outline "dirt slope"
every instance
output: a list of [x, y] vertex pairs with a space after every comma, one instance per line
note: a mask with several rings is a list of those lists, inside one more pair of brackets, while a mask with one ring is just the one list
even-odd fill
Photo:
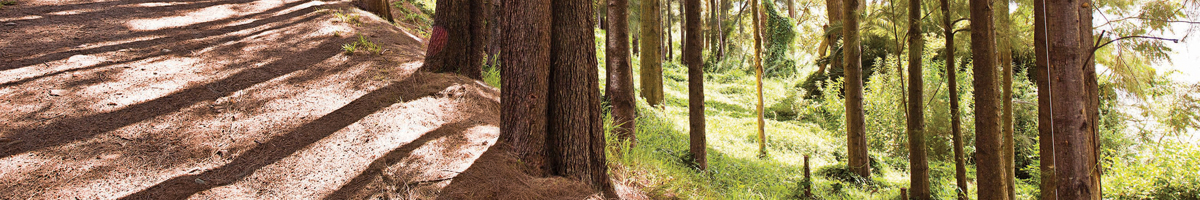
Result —
[[[373, 16], [351, 8], [346, 1], [262, 0], [19, 0], [19, 5], [0, 8], [0, 112], [0, 169], [0, 199], [137, 199], [212, 198], [291, 199], [388, 197], [404, 199], [432, 197], [492, 145], [498, 133], [499, 91], [480, 82], [456, 76], [414, 72], [423, 57], [424, 41]], [[381, 56], [362, 51], [346, 55], [341, 46], [358, 40], [357, 34], [384, 48]], [[333, 16], [337, 10], [344, 14], [362, 16], [357, 20]]]

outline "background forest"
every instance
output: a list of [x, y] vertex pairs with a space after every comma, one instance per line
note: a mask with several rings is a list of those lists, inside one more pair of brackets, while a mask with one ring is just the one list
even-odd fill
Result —
[[[633, 72], [642, 72], [645, 56], [652, 56], [662, 70], [662, 104], [652, 106], [643, 97], [644, 85], [637, 84], [637, 144], [627, 151], [620, 148], [630, 144], [609, 132], [607, 137], [613, 179], [641, 188], [653, 198], [724, 199], [770, 199], [793, 198], [840, 199], [895, 199], [910, 185], [909, 138], [905, 131], [907, 88], [910, 55], [920, 55], [925, 125], [931, 192], [935, 199], [954, 199], [959, 192], [976, 198], [973, 64], [967, 0], [950, 0], [945, 10], [938, 1], [921, 1], [921, 34], [909, 35], [907, 16], [911, 2], [892, 0], [866, 0], [861, 2], [862, 74], [866, 133], [872, 177], [859, 177], [847, 167], [843, 72], [836, 62], [841, 59], [841, 23], [830, 23], [827, 1], [803, 0], [768, 0], [762, 2], [762, 97], [765, 118], [766, 153], [758, 151], [755, 78], [752, 12], [748, 0], [702, 0], [704, 95], [708, 154], [706, 170], [694, 164], [688, 149], [688, 70], [683, 64], [684, 6], [680, 0], [653, 1], [657, 9], [642, 9], [649, 1], [630, 0], [627, 6]], [[1191, 0], [1095, 0], [1093, 30], [1099, 49], [1095, 51], [1101, 104], [1099, 126], [1103, 197], [1109, 199], [1200, 199], [1200, 134], [1200, 85], [1171, 67], [1172, 57], [1186, 56], [1171, 48], [1173, 43], [1190, 43], [1188, 36], [1200, 29], [1200, 2]], [[1017, 200], [1041, 197], [1037, 91], [1034, 69], [1033, 2], [1029, 0], [996, 1], [997, 44], [1010, 58], [1015, 193]], [[957, 191], [956, 182], [948, 80], [956, 80], [969, 190]], [[595, 37], [601, 87], [605, 92], [606, 13], [609, 1], [595, 1]], [[494, 60], [484, 59], [483, 80], [500, 88], [500, 68]], [[606, 134], [614, 128], [609, 101], [603, 99]], [[411, 0], [403, 4], [416, 5], [429, 14], [435, 2], [431, 0]], [[646, 54], [643, 40], [660, 40], [659, 52]], [[924, 42], [920, 52], [912, 52], [906, 41], [915, 36]], [[419, 13], [400, 17], [407, 21], [428, 23], [427, 15]], [[647, 35], [644, 23], [654, 23], [661, 29]], [[947, 40], [953, 40], [953, 54], [947, 55]], [[955, 57], [953, 67], [948, 69], [947, 56]], [[635, 74], [633, 83], [642, 83], [644, 77]], [[947, 70], [955, 70], [955, 79], [949, 79]], [[811, 179], [805, 175], [811, 165]], [[417, 29], [429, 31], [427, 24]]]

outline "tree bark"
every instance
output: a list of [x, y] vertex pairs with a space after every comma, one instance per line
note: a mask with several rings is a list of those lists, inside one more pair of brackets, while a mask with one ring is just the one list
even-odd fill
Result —
[[[703, 83], [704, 79], [703, 72], [703, 63], [701, 52], [702, 48], [690, 48], [683, 52], [683, 59], [684, 63], [688, 68], [689, 110], [690, 134], [690, 151], [694, 157], [694, 160], [702, 170], [707, 168], [706, 148], [704, 94]], [[686, 0], [685, 12], [687, 35], [684, 36], [684, 42], [693, 47], [700, 47], [703, 37], [700, 18], [701, 10], [699, 0]]]
[[1047, 34], [1047, 29], [1045, 21], [1046, 14], [1044, 1], [1036, 0], [1034, 3], [1034, 47], [1035, 52], [1036, 83], [1038, 90], [1038, 123], [1040, 164], [1039, 168], [1041, 172], [1041, 182], [1040, 186], [1041, 200], [1056, 200], [1057, 196], [1056, 175], [1055, 177], [1053, 135], [1051, 123], [1052, 115], [1050, 101], [1051, 89], [1049, 86], [1049, 60]]
[[481, 79], [483, 57], [486, 53], [486, 48], [490, 33], [486, 23], [489, 19], [486, 10], [487, 3], [482, 0], [444, 0], [438, 1], [434, 18], [434, 30], [431, 38], [447, 38], [443, 40], [432, 40], [426, 54], [425, 64], [420, 69], [425, 71], [457, 73], [475, 79]]
[[958, 85], [957, 82], [957, 73], [958, 69], [955, 65], [955, 34], [950, 7], [949, 0], [940, 0], [941, 4], [941, 10], [943, 14], [943, 23], [945, 39], [945, 62], [949, 96], [950, 100], [949, 105], [951, 120], [951, 133], [953, 142], [953, 146], [955, 167], [955, 175], [956, 183], [958, 188], [956, 192], [959, 200], [968, 200], [967, 194], [968, 188], [966, 173], [966, 168], [964, 144], [964, 139], [961, 128]]
[[844, 53], [843, 57], [845, 65], [844, 78], [846, 117], [846, 124], [849, 167], [851, 171], [866, 179], [870, 177], [869, 159], [864, 121], [863, 98], [863, 85], [861, 77], [861, 45], [859, 32], [858, 11], [860, 7], [858, 0], [845, 0], [843, 10], [844, 21], [842, 30], [845, 38], [843, 47]]
[[636, 112], [630, 52], [630, 48], [627, 17], [627, 0], [607, 0], [609, 24], [606, 38], [607, 42], [606, 49], [606, 69], [612, 72], [608, 75], [607, 95], [610, 99], [612, 107], [613, 122], [616, 126], [613, 131], [621, 140], [629, 142], [631, 147], [636, 145], [637, 139], [635, 134], [636, 126], [635, 120]]
[[591, 2], [587, 0], [554, 0], [552, 4], [551, 13], [552, 21], [550, 55], [550, 84], [548, 114], [548, 135], [551, 159], [556, 174], [587, 183], [598, 191], [603, 191], [606, 196], [615, 197], [615, 191], [607, 176], [607, 167], [604, 148], [605, 142], [600, 108], [598, 75], [595, 44], [595, 37], [593, 29]]
[[758, 100], [756, 107], [758, 136], [760, 149], [759, 156], [765, 156], [766, 152], [766, 142], [763, 109], [762, 81], [764, 70], [761, 64], [762, 38], [762, 33], [761, 28], [762, 20], [760, 8], [761, 6], [757, 0], [751, 0], [752, 11], [754, 27], [753, 26], [754, 54], [754, 63], [756, 75], [757, 96]]
[[[830, 31], [836, 26], [839, 26], [843, 21], [843, 8], [842, 4], [844, 0], [826, 0], [826, 4], [828, 23], [825, 27], [825, 39], [829, 49], [831, 49], [829, 53], [831, 58], [832, 57], [836, 58], [839, 52], [836, 51], [836, 43], [841, 37], [841, 32], [834, 32]], [[841, 68], [844, 67], [842, 59], [831, 59], [830, 66]], [[826, 73], [824, 69], [822, 73]]]
[[361, 5], [364, 5], [366, 11], [373, 13], [389, 22], [395, 22], [391, 13], [391, 6], [389, 5], [387, 0], [360, 0]]
[[971, 29], [974, 78], [976, 103], [975, 110], [976, 118], [975, 123], [976, 131], [977, 167], [978, 191], [979, 199], [1000, 200], [1007, 199], [1006, 186], [1002, 161], [1001, 137], [999, 119], [998, 85], [996, 79], [996, 65], [992, 6], [990, 0], [971, 0]]
[[1083, 72], [1086, 94], [1088, 99], [1087, 110], [1089, 123], [1091, 148], [1090, 149], [1091, 156], [1090, 161], [1093, 166], [1090, 171], [1092, 179], [1091, 188], [1094, 192], [1091, 199], [1102, 199], [1102, 194], [1101, 175], [1103, 166], [1098, 163], [1101, 155], [1099, 128], [1099, 95], [1097, 74], [1094, 59], [1096, 41], [1094, 39], [1092, 30], [1092, 0], [1079, 0], [1080, 42], [1081, 47], [1087, 60], [1083, 60]]
[[525, 166], [525, 172], [535, 176], [544, 176], [551, 173], [547, 156], [546, 121], [549, 90], [550, 45], [551, 33], [550, 0], [500, 0], [498, 16], [499, 32], [495, 41], [501, 50], [498, 58], [501, 63], [501, 80], [506, 90], [501, 93], [502, 103], [502, 118], [500, 143], [505, 145]]
[[659, 4], [658, 0], [647, 0], [642, 2], [641, 7], [641, 42], [640, 46], [641, 50], [640, 60], [641, 64], [641, 82], [642, 94], [651, 106], [657, 106], [661, 104], [663, 100], [662, 72], [661, 59], [659, 48], [661, 41], [660, 37], [662, 32], [660, 27]]
[[[1049, 81], [1051, 92], [1052, 147], [1055, 157], [1057, 197], [1061, 199], [1098, 199], [1100, 191], [1098, 183], [1099, 176], [1096, 160], [1094, 123], [1092, 119], [1091, 102], [1094, 97], [1089, 90], [1087, 73], [1090, 60], [1085, 60], [1091, 52], [1090, 43], [1090, 26], [1084, 28], [1081, 19], [1090, 19], [1091, 11], [1086, 1], [1050, 1], [1046, 6], [1046, 21], [1049, 61]], [[1082, 96], [1078, 91], [1084, 91]]]
[[927, 157], [927, 146], [925, 140], [923, 97], [923, 72], [922, 59], [924, 42], [921, 27], [921, 0], [910, 0], [909, 19], [908, 44], [909, 48], [908, 63], [909, 80], [908, 91], [908, 108], [909, 112], [907, 124], [909, 144], [911, 173], [910, 189], [912, 193], [911, 198], [926, 200], [931, 198], [930, 194], [929, 169]]
[[997, 65], [1000, 65], [1001, 72], [1002, 88], [1001, 100], [1003, 108], [1001, 116], [1001, 127], [1003, 135], [1002, 147], [1003, 151], [1001, 156], [1005, 174], [1004, 177], [1006, 184], [1005, 190], [1009, 199], [1015, 199], [1015, 148], [1013, 116], [1012, 99], [1013, 89], [1012, 76], [1013, 72], [1012, 67], [1012, 40], [1011, 21], [1009, 11], [1009, 0], [993, 0], [994, 6], [998, 11], [995, 20], [996, 30]]

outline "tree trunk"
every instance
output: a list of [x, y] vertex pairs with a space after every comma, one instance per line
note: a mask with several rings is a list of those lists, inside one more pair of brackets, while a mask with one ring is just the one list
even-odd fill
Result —
[[[674, 56], [673, 57], [673, 53], [674, 45], [673, 44], [674, 40], [672, 32], [672, 26], [675, 20], [675, 16], [670, 13], [670, 9], [663, 9], [666, 14], [665, 16], [667, 19], [664, 23], [666, 32], [664, 34], [666, 38], [666, 43], [665, 60], [672, 60]], [[670, 8], [670, 0], [666, 0], [666, 6]], [[685, 27], [681, 26], [681, 30]], [[679, 3], [682, 4], [682, 2]]]
[[760, 5], [758, 0], [751, 0], [752, 13], [754, 26], [753, 25], [754, 55], [754, 63], [756, 75], [757, 96], [758, 100], [756, 107], [756, 111], [758, 121], [757, 128], [760, 147], [759, 156], [766, 156], [766, 142], [763, 110], [762, 79], [764, 70], [761, 64], [762, 39], [761, 22]]
[[863, 98], [863, 85], [861, 77], [861, 45], [859, 31], [858, 13], [860, 6], [858, 0], [845, 0], [843, 10], [844, 21], [842, 30], [845, 38], [843, 47], [844, 53], [843, 57], [845, 65], [844, 78], [846, 117], [846, 127], [848, 142], [848, 158], [851, 171], [866, 179], [870, 177], [869, 159], [864, 121]]
[[[704, 107], [703, 70], [703, 63], [701, 52], [702, 48], [690, 48], [683, 52], [683, 59], [684, 63], [688, 68], [689, 111], [690, 135], [690, 151], [694, 157], [694, 160], [702, 170], [707, 168], [706, 154], [705, 115]], [[701, 9], [699, 0], [686, 0], [685, 12], [686, 24], [687, 35], [684, 36], [684, 43], [692, 47], [700, 47], [700, 44], [703, 39], [703, 33], [701, 30]]]
[[1100, 139], [1098, 126], [1100, 122], [1099, 115], [1099, 95], [1097, 74], [1094, 59], [1096, 41], [1094, 39], [1092, 30], [1092, 0], [1081, 0], [1079, 8], [1080, 32], [1080, 44], [1085, 56], [1088, 60], [1083, 60], [1083, 73], [1086, 92], [1088, 100], [1087, 112], [1089, 121], [1091, 149], [1091, 163], [1095, 166], [1090, 169], [1092, 179], [1091, 188], [1094, 193], [1091, 199], [1102, 199], [1102, 194], [1101, 175], [1103, 166], [1099, 164], [1100, 154]]
[[369, 12], [373, 13], [389, 22], [395, 22], [391, 13], [391, 7], [387, 0], [360, 0], [361, 5], [363, 5], [365, 10]]
[[636, 125], [635, 121], [636, 113], [630, 51], [627, 17], [627, 0], [607, 0], [609, 24], [606, 38], [607, 42], [606, 49], [606, 69], [612, 72], [608, 75], [607, 95], [610, 99], [612, 107], [613, 122], [615, 126], [612, 132], [624, 141], [628, 141], [631, 147], [636, 145]]
[[642, 2], [641, 9], [641, 42], [640, 46], [642, 54], [640, 58], [641, 66], [641, 82], [642, 94], [651, 106], [657, 106], [661, 104], [663, 100], [662, 72], [661, 59], [659, 48], [661, 41], [660, 37], [662, 32], [660, 27], [659, 4], [658, 0], [648, 0]]
[[795, 19], [796, 17], [796, 9], [794, 4], [795, 4], [794, 0], [785, 0], [787, 5], [788, 13], [789, 18]]
[[970, 0], [972, 46], [974, 78], [976, 103], [975, 110], [976, 117], [975, 124], [976, 129], [977, 169], [978, 190], [979, 199], [998, 200], [1007, 199], [1005, 175], [1002, 163], [1001, 137], [999, 119], [998, 85], [996, 80], [995, 55], [992, 8], [989, 0]]
[[927, 157], [927, 146], [925, 141], [924, 128], [923, 88], [922, 59], [924, 41], [922, 36], [921, 23], [921, 0], [910, 0], [909, 19], [908, 44], [909, 48], [908, 63], [909, 80], [908, 91], [908, 108], [909, 112], [907, 123], [909, 144], [911, 173], [910, 188], [914, 199], [926, 200], [931, 198], [930, 194], [929, 169]]
[[505, 91], [501, 93], [502, 103], [502, 117], [500, 143], [509, 148], [514, 155], [525, 164], [525, 172], [537, 176], [544, 176], [551, 173], [547, 156], [546, 132], [547, 103], [549, 93], [550, 41], [550, 0], [500, 0], [498, 16], [499, 33], [495, 41], [501, 50], [500, 55], [502, 83]]
[[[1096, 160], [1094, 123], [1092, 119], [1091, 102], [1094, 97], [1089, 89], [1087, 73], [1090, 60], [1084, 60], [1092, 51], [1091, 47], [1090, 26], [1086, 27], [1079, 20], [1090, 19], [1091, 10], [1086, 1], [1051, 1], [1046, 5], [1046, 17], [1047, 23], [1049, 62], [1049, 77], [1051, 105], [1052, 147], [1055, 157], [1057, 196], [1061, 199], [1098, 199], [1100, 191], [1098, 183], [1099, 175]], [[1079, 95], [1079, 91], [1084, 91], [1084, 95]]]
[[552, 21], [550, 55], [550, 84], [548, 114], [548, 136], [551, 160], [554, 165], [556, 175], [560, 175], [589, 184], [598, 191], [603, 191], [605, 196], [616, 197], [614, 189], [608, 177], [604, 147], [605, 143], [600, 107], [599, 94], [598, 73], [593, 25], [590, 19], [592, 15], [591, 2], [587, 0], [554, 0], [551, 11]]
[[1038, 123], [1040, 164], [1039, 168], [1041, 172], [1041, 182], [1040, 186], [1041, 200], [1057, 200], [1057, 191], [1054, 161], [1053, 135], [1051, 123], [1051, 114], [1049, 76], [1049, 59], [1047, 37], [1047, 29], [1045, 21], [1046, 14], [1044, 1], [1034, 1], [1034, 41], [1036, 76], [1036, 82], [1038, 90]]
[[602, 30], [607, 30], [608, 23], [608, 19], [607, 15], [608, 11], [608, 4], [609, 0], [596, 0], [595, 8], [597, 11], [596, 15], [597, 21], [596, 27]]
[[996, 52], [997, 64], [1000, 65], [1002, 85], [1001, 86], [1002, 91], [1001, 100], [1003, 108], [1001, 116], [1001, 127], [1003, 135], [1002, 147], [1003, 151], [1001, 156], [1005, 174], [1004, 179], [1006, 182], [1006, 191], [1008, 199], [1015, 199], [1015, 148], [1012, 100], [1013, 89], [1012, 82], [1012, 40], [1011, 21], [1009, 11], [1009, 0], [993, 0], [994, 7], [998, 10], [995, 21], [996, 29]]
[[[831, 51], [829, 53], [831, 57], [836, 58], [839, 53], [836, 50], [836, 43], [841, 37], [841, 32], [831, 32], [831, 29], [843, 23], [843, 8], [842, 4], [844, 0], [826, 0], [828, 19], [828, 23], [825, 27], [825, 40], [827, 41], [828, 47]], [[830, 66], [841, 68], [844, 68], [843, 59], [831, 59]], [[823, 69], [821, 73], [825, 73]]]
[[956, 193], [959, 200], [967, 200], [968, 185], [966, 175], [966, 166], [964, 144], [964, 138], [960, 126], [961, 122], [960, 117], [959, 96], [957, 80], [957, 73], [958, 69], [955, 65], [955, 32], [949, 5], [949, 0], [940, 0], [941, 4], [941, 10], [944, 16], [943, 21], [945, 40], [945, 62], [949, 96], [950, 100], [949, 105], [951, 120], [951, 136], [952, 134], [955, 168], [955, 177], [958, 188]]
[[447, 38], [444, 40], [432, 39], [426, 54], [425, 64], [420, 69], [425, 71], [457, 73], [475, 79], [481, 79], [483, 57], [486, 53], [486, 48], [490, 33], [486, 23], [489, 19], [486, 10], [487, 3], [482, 0], [444, 0], [438, 1], [434, 19], [434, 30], [431, 38]]

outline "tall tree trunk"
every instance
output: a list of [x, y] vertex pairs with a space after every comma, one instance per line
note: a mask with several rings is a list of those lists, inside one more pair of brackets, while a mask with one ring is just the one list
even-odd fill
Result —
[[1083, 73], [1086, 92], [1088, 100], [1087, 112], [1089, 121], [1091, 149], [1090, 147], [1091, 156], [1090, 161], [1094, 167], [1090, 168], [1091, 178], [1092, 182], [1090, 186], [1092, 191], [1092, 199], [1102, 199], [1102, 194], [1101, 175], [1103, 169], [1099, 162], [1101, 154], [1099, 130], [1099, 95], [1097, 74], [1094, 59], [1096, 41], [1094, 39], [1092, 29], [1092, 17], [1093, 11], [1091, 6], [1093, 2], [1092, 0], [1079, 0], [1080, 42], [1081, 47], [1087, 60], [1083, 60]]
[[956, 183], [958, 188], [956, 193], [959, 200], [967, 200], [968, 185], [966, 175], [966, 166], [964, 144], [964, 138], [960, 126], [961, 122], [960, 117], [959, 96], [957, 80], [957, 73], [958, 69], [955, 65], [955, 33], [950, 8], [949, 0], [940, 0], [941, 4], [941, 10], [943, 14], [943, 23], [945, 39], [945, 62], [950, 102], [949, 101], [951, 120], [951, 133], [953, 142], [953, 146], [955, 167], [955, 175]]
[[1001, 156], [1005, 174], [1003, 179], [1007, 182], [1005, 190], [1009, 199], [1015, 199], [1015, 148], [1012, 100], [1013, 89], [1012, 82], [1012, 40], [1011, 21], [1009, 12], [1009, 6], [1010, 2], [1007, 0], [993, 0], [994, 6], [998, 11], [995, 18], [996, 32], [997, 64], [1000, 65], [1001, 72], [1002, 88], [1001, 100], [1003, 108], [1001, 116], [1001, 125], [1003, 136], [1002, 146], [1003, 150]]
[[924, 132], [923, 86], [922, 59], [924, 41], [921, 27], [921, 0], [910, 0], [908, 42], [909, 49], [908, 62], [909, 81], [908, 90], [908, 108], [909, 112], [907, 123], [910, 155], [911, 177], [910, 186], [912, 197], [916, 199], [926, 200], [931, 198], [930, 194], [929, 169], [927, 157], [927, 148]]
[[606, 93], [609, 97], [612, 108], [613, 121], [616, 126], [613, 131], [621, 140], [630, 142], [630, 146], [636, 145], [636, 127], [635, 120], [636, 114], [633, 79], [632, 74], [627, 16], [627, 0], [607, 0], [609, 24], [606, 39], [606, 67], [610, 72], [607, 79], [609, 81]]
[[[1087, 1], [1052, 1], [1045, 5], [1049, 12], [1045, 12], [1049, 57], [1049, 80], [1051, 104], [1052, 147], [1055, 157], [1057, 197], [1061, 199], [1099, 199], [1100, 188], [1098, 182], [1099, 177], [1096, 159], [1094, 123], [1092, 119], [1092, 98], [1096, 98], [1090, 90], [1088, 73], [1091, 60], [1085, 60], [1091, 52], [1090, 24], [1086, 28], [1081, 20], [1090, 18], [1091, 10]], [[1078, 95], [1079, 91], [1084, 91], [1084, 95]]]
[[761, 26], [762, 23], [760, 7], [758, 0], [751, 0], [754, 28], [753, 26], [754, 52], [754, 61], [756, 76], [757, 95], [758, 101], [756, 107], [756, 111], [758, 122], [757, 126], [760, 150], [758, 155], [765, 156], [766, 154], [766, 142], [763, 110], [762, 79], [764, 70], [761, 64], [762, 39]]
[[1034, 47], [1035, 53], [1036, 83], [1038, 90], [1038, 122], [1040, 166], [1041, 182], [1040, 186], [1041, 200], [1057, 200], [1057, 191], [1055, 171], [1053, 136], [1051, 121], [1052, 116], [1050, 100], [1051, 90], [1049, 86], [1049, 60], [1047, 34], [1047, 29], [1045, 21], [1045, 1], [1041, 0], [1034, 0]]
[[869, 159], [864, 121], [863, 98], [863, 85], [861, 77], [862, 70], [861, 63], [861, 44], [859, 32], [859, 14], [860, 2], [856, 0], [844, 0], [843, 11], [844, 20], [843, 25], [844, 45], [843, 49], [844, 53], [843, 58], [845, 65], [844, 78], [846, 117], [846, 127], [848, 142], [848, 158], [851, 171], [866, 179], [870, 177]]
[[[481, 79], [483, 58], [486, 53], [490, 33], [486, 22], [490, 19], [486, 13], [488, 4], [483, 0], [444, 0], [438, 1], [434, 18], [434, 29], [431, 42], [426, 54], [425, 63], [420, 69], [425, 71], [457, 73], [475, 79]], [[445, 38], [444, 40], [435, 38]]]
[[[841, 25], [843, 21], [843, 8], [842, 4], [844, 0], [826, 0], [826, 4], [828, 23], [825, 27], [825, 39], [829, 49], [831, 49], [829, 53], [831, 58], [836, 58], [839, 53], [836, 45], [840, 37], [842, 32], [834, 32], [830, 31], [835, 27]], [[843, 59], [831, 59], [830, 66], [841, 68], [844, 68]], [[826, 73], [823, 68], [821, 73]]]
[[977, 178], [979, 182], [978, 199], [999, 200], [1007, 199], [1005, 175], [1002, 163], [1002, 145], [999, 120], [1000, 104], [997, 100], [998, 94], [998, 89], [995, 63], [996, 65], [992, 6], [989, 0], [970, 0], [972, 48], [976, 104], [975, 108], [976, 120]]
[[526, 173], [536, 176], [562, 176], [583, 182], [602, 192], [603, 196], [615, 197], [615, 191], [608, 177], [599, 104], [599, 88], [591, 18], [593, 13], [588, 0], [551, 1], [547, 0], [535, 1], [503, 0], [499, 3], [503, 9], [498, 13], [501, 35], [496, 41], [501, 49], [502, 77], [506, 90], [501, 96], [503, 116], [500, 139], [501, 147], [506, 147], [520, 160]]
[[[673, 55], [673, 51], [674, 47], [673, 43], [674, 41], [672, 31], [674, 21], [676, 21], [674, 15], [671, 14], [670, 9], [663, 9], [665, 14], [666, 20], [664, 24], [666, 31], [664, 34], [666, 38], [666, 43], [665, 60], [672, 60], [674, 56]], [[666, 0], [666, 7], [670, 8], [670, 0]], [[682, 25], [680, 29], [683, 29]], [[682, 4], [682, 2], [679, 3]]]
[[609, 0], [595, 0], [596, 2], [595, 7], [597, 11], [596, 15], [597, 19], [597, 23], [596, 27], [602, 30], [607, 30], [608, 23], [608, 19], [607, 15], [608, 11], [608, 4]]
[[614, 188], [608, 177], [604, 147], [605, 143], [600, 107], [599, 94], [598, 73], [593, 25], [590, 19], [592, 12], [590, 0], [554, 0], [552, 4], [551, 12], [552, 20], [550, 55], [551, 64], [549, 85], [548, 130], [549, 149], [556, 176], [560, 175], [589, 184], [595, 189], [604, 192], [605, 196], [616, 197]]
[[657, 106], [661, 104], [663, 100], [662, 72], [661, 59], [659, 48], [660, 47], [662, 32], [659, 13], [660, 6], [658, 0], [647, 0], [642, 2], [641, 7], [641, 42], [640, 46], [642, 55], [640, 60], [641, 64], [641, 85], [643, 95], [651, 106]]
[[550, 5], [551, 0], [499, 0], [498, 17], [499, 33], [495, 42], [501, 50], [498, 58], [501, 64], [501, 80], [505, 91], [501, 93], [502, 103], [502, 122], [499, 143], [508, 148], [525, 165], [524, 172], [537, 176], [544, 176], [552, 173], [549, 165], [546, 138], [550, 67], [551, 26]]
[[707, 168], [706, 153], [705, 116], [704, 112], [703, 65], [700, 44], [703, 39], [703, 33], [701, 29], [701, 9], [699, 0], [683, 0], [687, 1], [685, 9], [686, 27], [688, 34], [684, 36], [684, 41], [689, 46], [697, 48], [690, 48], [683, 52], [683, 59], [684, 63], [688, 68], [689, 110], [690, 134], [690, 151], [693, 155], [694, 160], [702, 170]]

